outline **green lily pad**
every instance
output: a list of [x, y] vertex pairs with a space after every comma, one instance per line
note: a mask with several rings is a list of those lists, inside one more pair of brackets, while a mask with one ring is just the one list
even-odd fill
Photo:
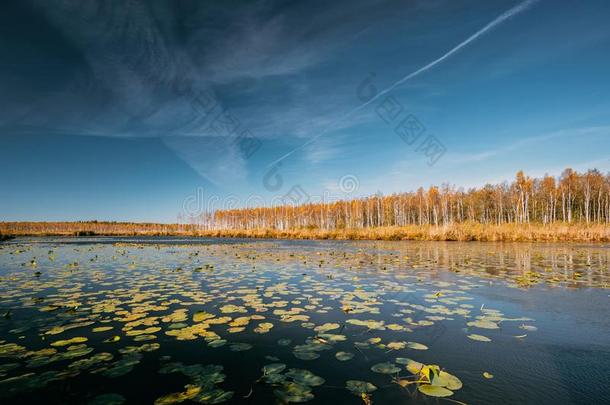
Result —
[[283, 374], [282, 374], [276, 373], [278, 374], [271, 374], [265, 375], [264, 379], [266, 383], [272, 384], [276, 384], [281, 383], [285, 381], [287, 377]]
[[281, 388], [274, 390], [274, 394], [281, 400], [285, 402], [289, 402], [298, 403], [306, 402], [314, 398], [314, 396], [311, 391], [310, 387], [300, 384], [293, 382], [285, 382]]
[[305, 361], [318, 359], [321, 356], [317, 353], [312, 351], [294, 351], [293, 353], [295, 357], [301, 360], [307, 360]]
[[354, 354], [350, 352], [348, 352], [340, 351], [335, 354], [336, 359], [340, 361], [346, 361], [351, 360], [354, 356]]
[[210, 341], [208, 344], [209, 347], [216, 348], [224, 346], [227, 342], [227, 340], [223, 339], [215, 339], [217, 340]]
[[286, 364], [280, 363], [273, 363], [271, 364], [265, 365], [262, 369], [264, 375], [275, 374], [280, 373], [286, 368]]
[[230, 350], [235, 352], [246, 351], [251, 349], [254, 347], [250, 344], [246, 343], [234, 343], [229, 346]]
[[314, 374], [308, 370], [300, 369], [290, 369], [285, 375], [288, 377], [292, 378], [294, 382], [304, 385], [312, 387], [317, 386], [324, 384], [325, 380], [321, 377]]
[[357, 380], [347, 380], [346, 383], [346, 388], [353, 393], [359, 396], [363, 394], [367, 394], [377, 390], [376, 386], [369, 382]]
[[394, 374], [400, 372], [401, 369], [393, 364], [388, 362], [383, 362], [385, 363], [379, 363], [372, 366], [371, 369], [374, 372], [382, 374]]
[[207, 391], [201, 392], [192, 399], [195, 402], [206, 404], [217, 404], [225, 402], [229, 400], [233, 397], [234, 393], [233, 391], [225, 391], [221, 389], [217, 388]]
[[291, 343], [291, 339], [284, 338], [277, 340], [277, 344], [280, 346], [289, 346]]

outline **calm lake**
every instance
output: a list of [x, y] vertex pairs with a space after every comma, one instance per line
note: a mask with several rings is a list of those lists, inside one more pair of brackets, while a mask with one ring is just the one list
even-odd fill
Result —
[[232, 240], [174, 238], [23, 238], [0, 244], [0, 403], [93, 404], [147, 403], [241, 403], [264, 404], [302, 402], [328, 404], [609, 404], [610, 396], [610, 245], [477, 243]]

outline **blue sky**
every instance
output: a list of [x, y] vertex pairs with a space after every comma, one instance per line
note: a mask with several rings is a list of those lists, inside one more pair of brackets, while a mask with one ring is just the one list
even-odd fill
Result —
[[[7, 0], [0, 5], [0, 155], [0, 220], [120, 220], [176, 222], [178, 214], [188, 215], [209, 209], [272, 203], [297, 193], [304, 200], [350, 198], [379, 192], [392, 193], [445, 182], [466, 187], [512, 179], [517, 169], [532, 175], [559, 174], [563, 168], [610, 170], [610, 29], [610, 3], [603, 1], [540, 0], [536, 1], [433, 0], [429, 1], [180, 1], [125, 1], [120, 9], [101, 2], [69, 0], [56, 4], [41, 0]], [[410, 145], [394, 131], [406, 117], [414, 118], [420, 127]], [[431, 141], [437, 153], [425, 153]]]

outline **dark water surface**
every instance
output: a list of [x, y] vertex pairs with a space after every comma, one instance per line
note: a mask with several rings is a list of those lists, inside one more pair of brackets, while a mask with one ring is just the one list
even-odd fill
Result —
[[[171, 238], [31, 238], [0, 244], [0, 403], [95, 404], [144, 403], [239, 403], [426, 404], [610, 404], [610, 245], [393, 242], [234, 240]], [[440, 399], [429, 395], [451, 395]]]

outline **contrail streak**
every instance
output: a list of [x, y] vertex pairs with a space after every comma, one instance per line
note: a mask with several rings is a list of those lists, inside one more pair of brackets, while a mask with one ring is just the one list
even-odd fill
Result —
[[360, 110], [407, 81], [427, 71], [456, 53], [492, 29], [514, 16], [521, 13], [540, 0], [527, 0], [508, 10], [499, 16], [462, 42], [438, 58], [424, 66], [402, 78], [390, 86], [383, 90], [366, 102], [358, 106], [341, 116], [321, 132], [303, 144], [292, 150], [270, 164], [272, 166], [282, 161], [296, 152], [311, 144], [329, 131], [338, 123]]

